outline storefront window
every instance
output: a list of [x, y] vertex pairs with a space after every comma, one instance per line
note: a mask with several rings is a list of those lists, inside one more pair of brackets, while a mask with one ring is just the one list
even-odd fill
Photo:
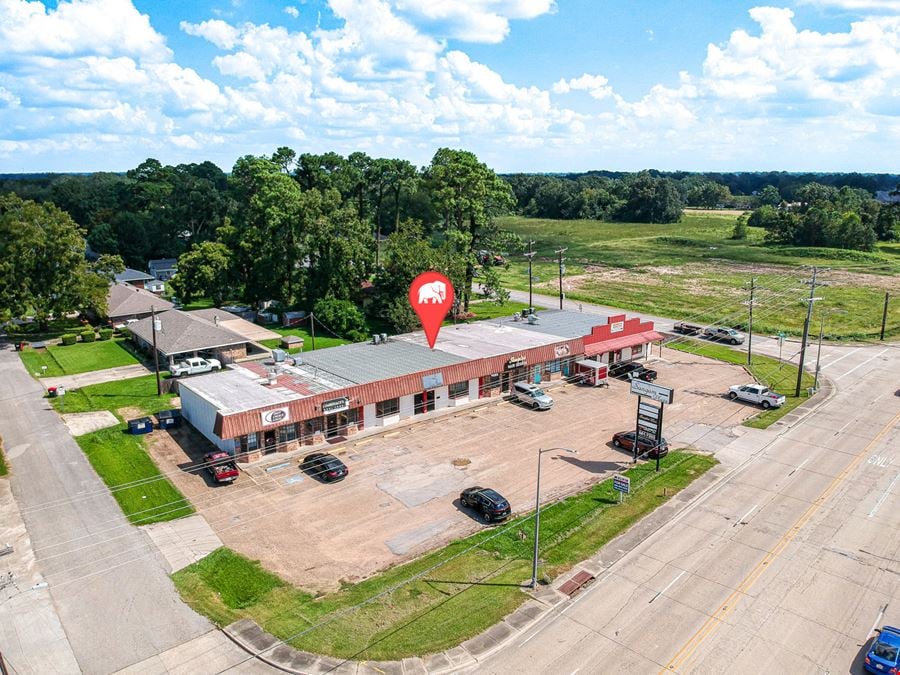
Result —
[[469, 385], [467, 381], [455, 383], [449, 385], [449, 397], [453, 399], [465, 397], [468, 395]]
[[241, 436], [239, 439], [239, 444], [242, 452], [244, 453], [254, 451], [258, 449], [258, 436], [256, 431], [245, 436]]
[[298, 438], [297, 424], [289, 424], [277, 428], [277, 439], [279, 444], [295, 440]]
[[381, 418], [399, 413], [399, 398], [395, 398], [376, 403], [376, 417]]
[[548, 371], [552, 373], [556, 373], [560, 372], [560, 362], [559, 359], [548, 362], [547, 367]]
[[500, 374], [492, 374], [485, 378], [484, 388], [488, 389], [499, 388], [501, 385], [501, 378]]

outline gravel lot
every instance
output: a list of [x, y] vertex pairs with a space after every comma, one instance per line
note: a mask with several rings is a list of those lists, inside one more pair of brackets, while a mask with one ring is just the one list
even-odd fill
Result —
[[[475, 514], [459, 508], [458, 492], [474, 484], [495, 488], [510, 500], [515, 513], [533, 508], [537, 448], [569, 447], [579, 454], [546, 453], [542, 469], [542, 499], [547, 501], [584, 489], [630, 462], [630, 454], [616, 450], [609, 442], [613, 432], [634, 426], [636, 397], [630, 395], [627, 383], [612, 380], [609, 389], [565, 385], [549, 389], [556, 402], [550, 411], [534, 411], [505, 401], [456, 411], [376, 435], [338, 444], [331, 448], [351, 468], [349, 478], [337, 484], [322, 484], [298, 471], [298, 458], [270, 456], [267, 462], [250, 466], [231, 486], [213, 486], [204, 473], [179, 472], [200, 461], [209, 444], [192, 429], [153, 433], [148, 445], [163, 472], [175, 472], [174, 481], [226, 545], [255, 560], [283, 578], [310, 591], [334, 591], [341, 582], [354, 582], [484, 527]], [[665, 409], [666, 434], [676, 447], [682, 435], [702, 448], [704, 435], [723, 435], [756, 410], [722, 397], [729, 385], [749, 381], [742, 368], [665, 349], [664, 359], [653, 362], [661, 383], [675, 387], [675, 402]]]

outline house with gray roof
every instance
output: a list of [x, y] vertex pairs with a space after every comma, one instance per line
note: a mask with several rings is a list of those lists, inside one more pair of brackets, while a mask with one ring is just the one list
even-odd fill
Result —
[[[158, 323], [155, 337], [156, 347], [161, 364], [172, 365], [176, 362], [189, 357], [196, 356], [217, 359], [223, 363], [231, 363], [255, 353], [268, 353], [245, 336], [226, 327], [226, 321], [219, 318], [218, 313], [208, 317], [196, 313], [172, 309], [156, 315]], [[152, 354], [154, 339], [152, 321], [148, 317], [129, 326], [134, 342], [142, 349]], [[231, 319], [236, 318], [219, 309], [221, 314]]]
[[157, 280], [164, 281], [168, 280], [174, 277], [177, 272], [177, 258], [167, 258], [165, 259], [154, 259], [148, 261], [148, 270]]
[[153, 311], [160, 312], [169, 310], [173, 307], [172, 303], [155, 295], [147, 290], [122, 282], [111, 284], [107, 297], [107, 308], [106, 317], [112, 325], [123, 324], [129, 320], [139, 320], [150, 316]]
[[130, 268], [125, 268], [124, 271], [115, 275], [115, 282], [123, 283], [127, 283], [138, 288], [145, 288], [145, 283], [151, 281], [155, 280], [155, 277], [144, 272]]

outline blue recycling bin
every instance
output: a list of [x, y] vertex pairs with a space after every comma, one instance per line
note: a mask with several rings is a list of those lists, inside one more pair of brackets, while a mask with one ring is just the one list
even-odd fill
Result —
[[159, 429], [165, 429], [176, 428], [180, 427], [182, 418], [180, 410], [176, 409], [167, 410], [161, 411], [156, 415]]
[[152, 432], [153, 428], [153, 424], [150, 417], [142, 417], [134, 419], [128, 421], [128, 427], [129, 433], [137, 435], [138, 434], [147, 434]]

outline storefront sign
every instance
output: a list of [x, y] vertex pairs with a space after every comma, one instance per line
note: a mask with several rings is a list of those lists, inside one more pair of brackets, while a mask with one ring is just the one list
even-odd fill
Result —
[[610, 333], [616, 333], [624, 331], [624, 321], [617, 321], [619, 322], [614, 322], [610, 324]]
[[636, 379], [631, 380], [630, 392], [636, 395], [649, 398], [653, 400], [668, 404], [671, 404], [673, 400], [673, 389]]
[[508, 370], [523, 367], [527, 364], [527, 359], [525, 356], [511, 357], [506, 363], [505, 368]]
[[272, 425], [290, 421], [290, 414], [288, 408], [279, 408], [261, 412], [261, 421], [263, 426]]
[[434, 374], [423, 376], [422, 381], [423, 389], [426, 390], [434, 389], [444, 386], [443, 377], [442, 373], [434, 373]]
[[555, 355], [557, 358], [567, 356], [570, 354], [570, 347], [567, 345], [557, 345], [554, 350]]
[[345, 397], [327, 400], [322, 403], [322, 414], [328, 414], [342, 412], [349, 408], [350, 398]]

